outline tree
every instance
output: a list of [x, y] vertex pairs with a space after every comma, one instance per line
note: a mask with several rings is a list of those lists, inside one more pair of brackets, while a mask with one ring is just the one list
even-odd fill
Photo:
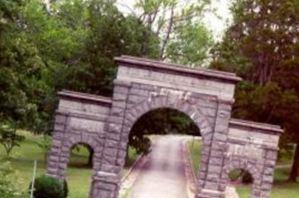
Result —
[[1, 91], [0, 96], [0, 107], [1, 111], [0, 116], [0, 122], [3, 122], [7, 120], [18, 120], [20, 124], [20, 127], [27, 128], [34, 126], [36, 118], [38, 117], [38, 102], [40, 102], [45, 90], [46, 86], [41, 77], [41, 75], [44, 69], [44, 66], [39, 56], [37, 48], [29, 42], [26, 36], [22, 30], [22, 26], [20, 13], [24, 2], [17, 0], [11, 1], [0, 1], [0, 14], [1, 20], [0, 27], [1, 31], [0, 44], [0, 87]]
[[[299, 19], [299, 2], [295, 0], [286, 0], [282, 1], [268, 0], [264, 1], [260, 0], [241, 0], [236, 2], [232, 8], [234, 16], [233, 24], [226, 33], [223, 42], [214, 49], [214, 60], [211, 67], [223, 70], [235, 72], [245, 80], [238, 85], [236, 92], [236, 103], [233, 109], [233, 115], [242, 118], [282, 125], [285, 132], [280, 140], [282, 146], [290, 142], [299, 144], [299, 134], [296, 126], [299, 120], [299, 62], [298, 58], [299, 48]], [[299, 155], [294, 155], [293, 167], [290, 176], [290, 181], [296, 181], [298, 173]], [[297, 145], [295, 154], [299, 149]]]
[[[134, 13], [143, 23], [148, 29], [153, 31], [160, 39], [159, 59], [171, 61], [177, 63], [194, 65], [197, 64], [202, 64], [207, 57], [208, 50], [212, 45], [212, 39], [211, 34], [203, 24], [202, 19], [204, 14], [208, 9], [210, 2], [209, 0], [199, 1], [189, 1], [167, 0], [138, 0], [135, 7], [141, 11], [141, 14]], [[143, 44], [143, 51], [147, 52], [147, 46]], [[147, 38], [146, 33], [143, 38]]]
[[9, 157], [14, 147], [20, 147], [20, 142], [24, 141], [25, 137], [21, 135], [17, 134], [17, 126], [16, 124], [12, 124], [8, 123], [6, 125], [2, 125], [0, 128], [0, 144], [2, 144], [5, 150], [7, 157]]

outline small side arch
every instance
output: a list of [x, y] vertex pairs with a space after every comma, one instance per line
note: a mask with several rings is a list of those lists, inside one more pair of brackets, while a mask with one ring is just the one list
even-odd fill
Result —
[[235, 159], [229, 162], [223, 169], [222, 180], [225, 185], [224, 187], [223, 185], [223, 189], [224, 191], [229, 181], [229, 174], [231, 171], [241, 169], [249, 172], [253, 179], [251, 194], [251, 197], [256, 197], [256, 195], [260, 195], [261, 191], [260, 187], [261, 185], [261, 176], [262, 172], [257, 168], [255, 164], [249, 163], [246, 159], [242, 158], [243, 159]]
[[63, 178], [65, 178], [65, 174], [70, 158], [70, 154], [71, 150], [74, 146], [78, 144], [82, 144], [87, 146], [94, 151], [92, 162], [93, 166], [93, 171], [97, 170], [96, 167], [98, 166], [96, 158], [97, 155], [100, 151], [99, 144], [97, 143], [96, 136], [91, 136], [82, 134], [78, 135], [71, 134], [69, 138], [66, 138], [66, 142], [64, 144], [63, 150], [62, 150], [64, 158], [65, 159], [60, 162], [60, 168], [62, 168], [63, 169], [62, 174]]

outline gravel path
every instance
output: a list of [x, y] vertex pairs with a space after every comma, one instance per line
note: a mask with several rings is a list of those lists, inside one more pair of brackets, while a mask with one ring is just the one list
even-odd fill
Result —
[[183, 137], [177, 136], [169, 135], [167, 136], [157, 136], [153, 144], [152, 149], [148, 157], [150, 158], [147, 163], [143, 166], [140, 174], [132, 188], [130, 197], [135, 198], [187, 198], [185, 177], [184, 170], [184, 163], [182, 155], [181, 148], [183, 145]]

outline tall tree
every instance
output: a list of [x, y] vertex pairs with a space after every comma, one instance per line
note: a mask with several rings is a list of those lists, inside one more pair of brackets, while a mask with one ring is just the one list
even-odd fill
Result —
[[[208, 9], [210, 4], [210, 0], [190, 1], [168, 0], [138, 0], [135, 6], [140, 12], [142, 14], [135, 13], [147, 28], [153, 31], [160, 39], [159, 59], [166, 60], [178, 63], [191, 65], [202, 64], [208, 55], [208, 50], [212, 44], [212, 38], [210, 33], [202, 22], [203, 15]], [[147, 51], [147, 47], [143, 45], [143, 51]], [[146, 33], [143, 38], [147, 38]]]
[[0, 2], [0, 35], [1, 33], [0, 42], [0, 90], [1, 88], [0, 97], [0, 121], [2, 122], [6, 120], [18, 120], [21, 127], [29, 128], [35, 125], [35, 121], [39, 116], [38, 107], [39, 107], [37, 103], [41, 101], [45, 93], [44, 91], [47, 86], [42, 79], [42, 74], [45, 68], [45, 67], [38, 53], [38, 49], [28, 39], [23, 31], [23, 26], [20, 13], [24, 5], [22, 0], [17, 0], [7, 1], [5, 0]]
[[[296, 126], [299, 121], [299, 58], [299, 2], [295, 0], [237, 0], [232, 8], [234, 16], [233, 24], [228, 30], [222, 43], [215, 48], [214, 53], [214, 60], [212, 67], [219, 69], [235, 72], [246, 80], [237, 87], [236, 98], [236, 103], [233, 110], [234, 116], [282, 125], [285, 131], [281, 141], [282, 145], [291, 142], [299, 144], [299, 133]], [[299, 156], [299, 146], [297, 146], [294, 158], [292, 170], [289, 179], [295, 182], [298, 174]]]

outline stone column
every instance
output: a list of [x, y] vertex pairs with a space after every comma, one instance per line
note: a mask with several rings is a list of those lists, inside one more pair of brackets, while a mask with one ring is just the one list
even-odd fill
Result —
[[[220, 198], [224, 197], [225, 185], [221, 183], [221, 174], [223, 169], [227, 138], [229, 125], [229, 121], [231, 116], [232, 102], [219, 100], [218, 105], [214, 129], [214, 133], [209, 151], [208, 157], [208, 164], [207, 168], [204, 182], [203, 186], [199, 192], [196, 196], [198, 198]], [[201, 175], [204, 172], [201, 172], [199, 177], [205, 177]], [[208, 152], [206, 151], [202, 153]]]
[[91, 197], [94, 198], [117, 198], [119, 189], [120, 181], [120, 173], [124, 163], [126, 152], [126, 148], [128, 140], [128, 134], [122, 134], [122, 131], [126, 106], [126, 102], [128, 93], [130, 88], [130, 83], [116, 79], [114, 82], [114, 89], [113, 100], [110, 115], [107, 120], [105, 127], [105, 136], [104, 149], [102, 157], [102, 163], [100, 166], [100, 170], [94, 175], [93, 179]]
[[47, 166], [47, 175], [60, 179], [64, 179], [65, 175], [64, 175], [68, 160], [69, 152], [69, 150], [68, 145], [64, 145], [65, 133], [68, 119], [68, 115], [64, 113], [56, 112], [55, 121], [54, 132], [52, 142], [52, 146], [50, 152], [48, 153]]
[[261, 181], [260, 192], [260, 196], [258, 196], [262, 198], [266, 198], [270, 197], [271, 190], [273, 182], [274, 175], [274, 171], [277, 158], [277, 153], [278, 149], [274, 148], [270, 149], [271, 148], [267, 149], [265, 154], [263, 171]]

